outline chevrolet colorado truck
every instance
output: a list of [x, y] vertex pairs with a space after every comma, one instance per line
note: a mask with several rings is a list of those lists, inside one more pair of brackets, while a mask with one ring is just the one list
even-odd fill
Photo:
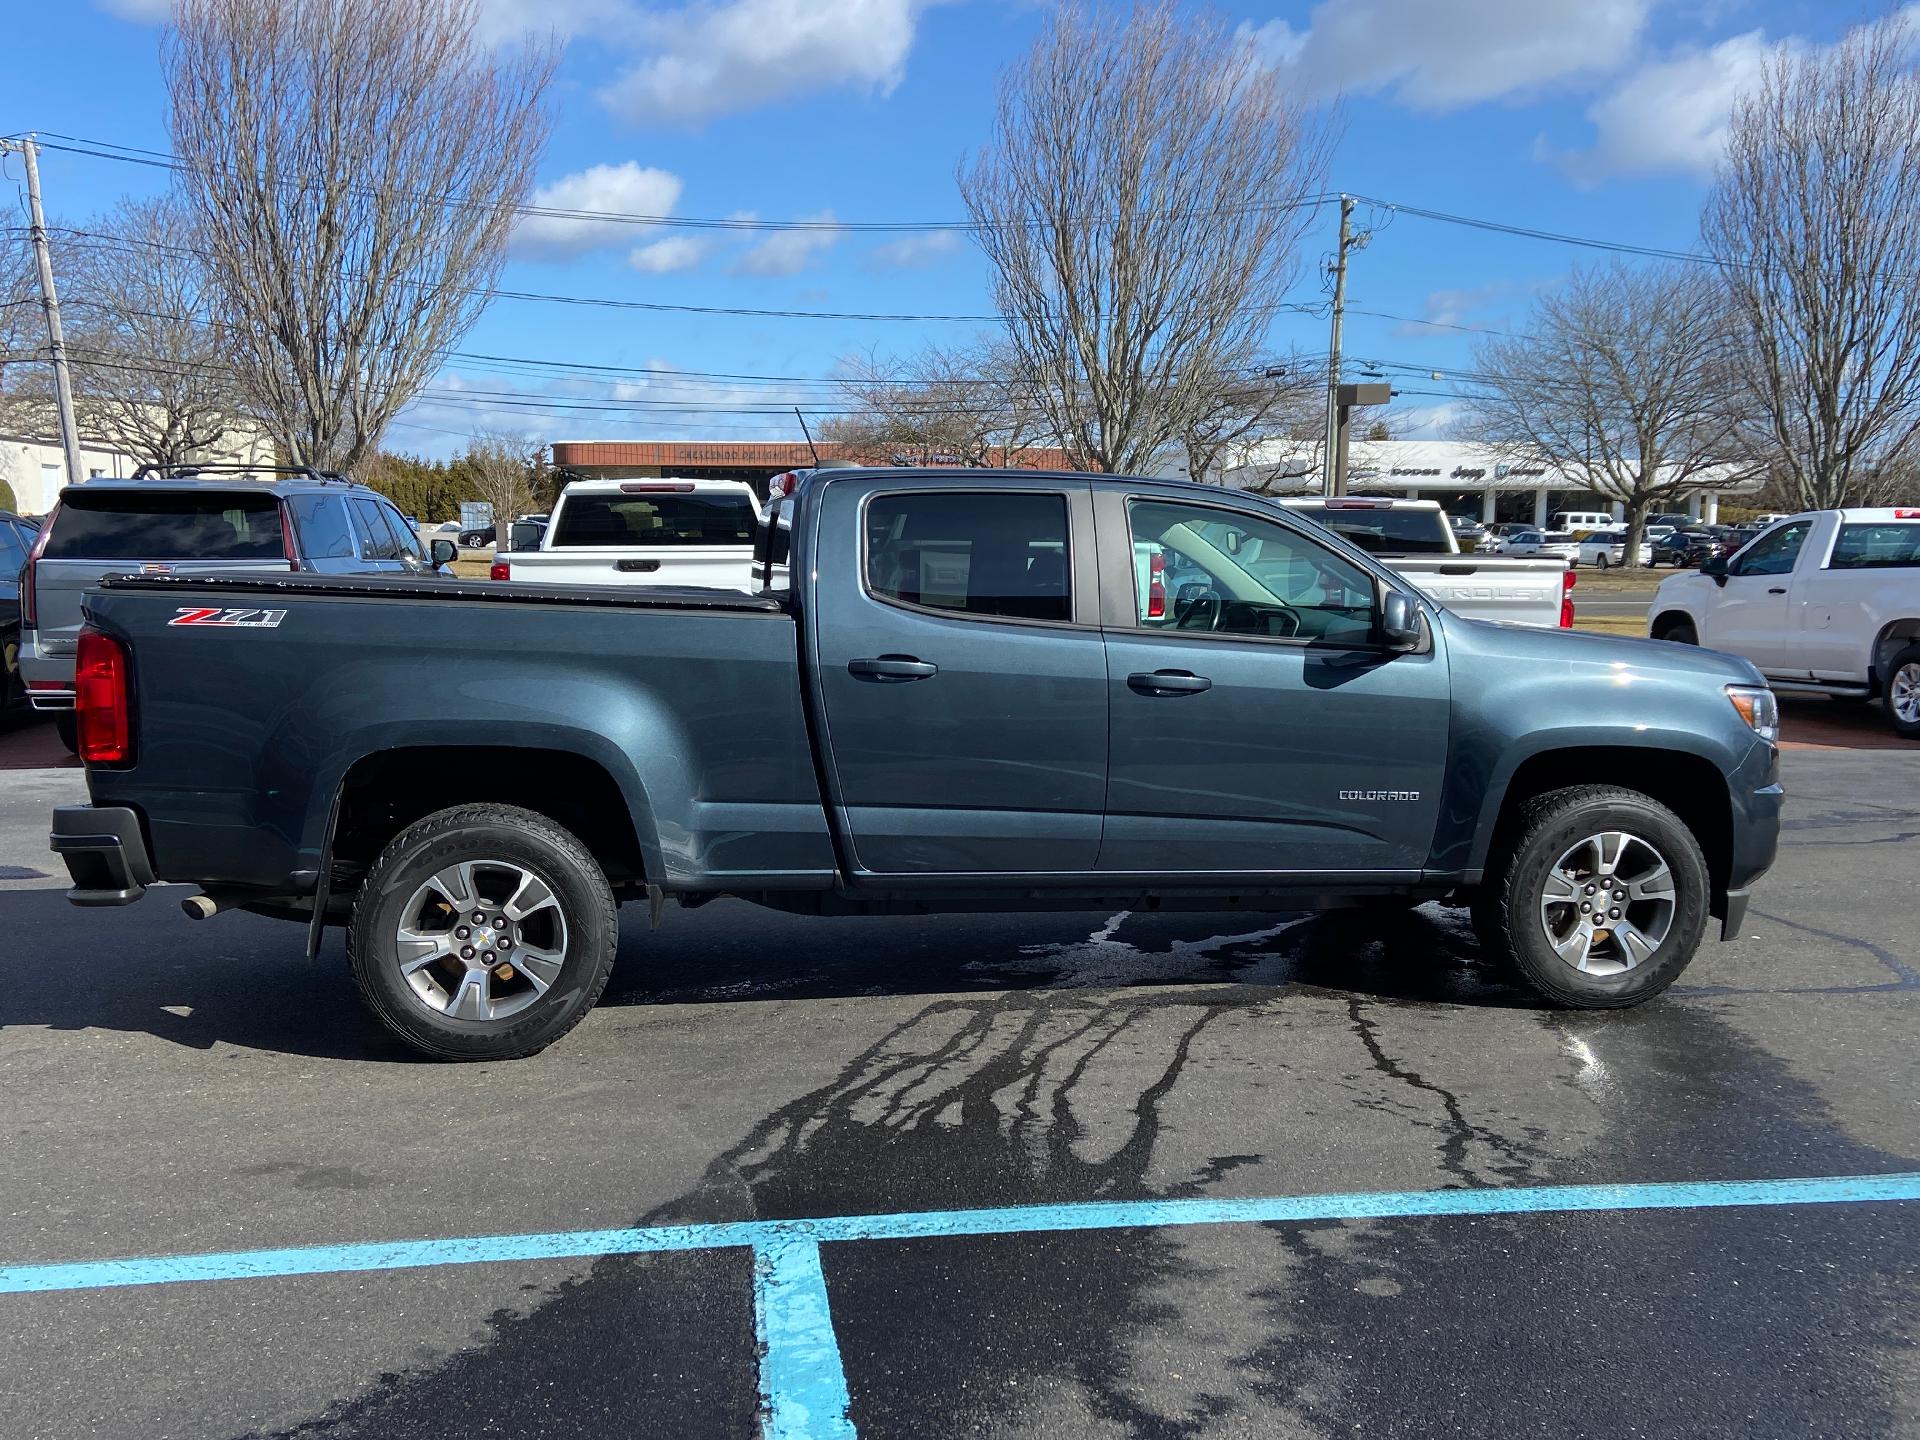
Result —
[[[326, 924], [345, 925], [350, 970], [374, 1015], [415, 1048], [445, 1058], [505, 1058], [539, 1051], [578, 1022], [608, 981], [620, 900], [695, 906], [724, 895], [803, 915], [1129, 907], [1275, 911], [1465, 902], [1490, 953], [1554, 1004], [1620, 1008], [1669, 986], [1718, 916], [1723, 939], [1737, 932], [1752, 884], [1774, 859], [1780, 805], [1773, 698], [1749, 663], [1693, 647], [1476, 622], [1410, 591], [1361, 547], [1270, 500], [1181, 482], [1067, 474], [820, 470], [790, 500], [791, 584], [777, 592], [274, 574], [113, 576], [88, 593], [77, 661], [79, 737], [92, 804], [55, 810], [50, 843], [67, 861], [76, 905], [124, 905], [157, 881], [191, 882], [190, 916], [238, 908], [306, 923], [311, 954]], [[1172, 558], [1175, 587], [1140, 582], [1140, 548]], [[490, 776], [488, 804], [463, 804], [475, 772]]]
[[1702, 645], [1744, 657], [1758, 667], [1776, 690], [1863, 701], [1884, 697], [1894, 727], [1903, 737], [1920, 740], [1920, 508], [1888, 507], [1817, 511], [1784, 518], [1730, 555], [1707, 555], [1699, 571], [1663, 581], [1649, 610], [1649, 633], [1656, 638]]

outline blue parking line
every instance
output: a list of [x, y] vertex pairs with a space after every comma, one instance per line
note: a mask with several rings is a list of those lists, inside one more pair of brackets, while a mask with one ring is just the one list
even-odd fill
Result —
[[1920, 1171], [1889, 1174], [1736, 1181], [1513, 1187], [1387, 1192], [1351, 1192], [1300, 1196], [1128, 1201], [448, 1238], [7, 1266], [0, 1268], [0, 1294], [355, 1272], [511, 1261], [589, 1258], [612, 1255], [773, 1246], [793, 1238], [818, 1243], [897, 1240], [1174, 1226], [1594, 1211], [1675, 1210], [1733, 1207], [1920, 1201]]
[[807, 1239], [791, 1237], [755, 1247], [755, 1331], [761, 1354], [759, 1369], [763, 1440], [854, 1440], [855, 1430], [848, 1416], [850, 1400], [821, 1265], [819, 1244]]

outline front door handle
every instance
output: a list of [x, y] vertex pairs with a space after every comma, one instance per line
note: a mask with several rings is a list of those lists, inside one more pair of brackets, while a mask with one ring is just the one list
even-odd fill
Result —
[[858, 678], [883, 683], [895, 683], [933, 677], [939, 669], [935, 664], [904, 655], [885, 655], [880, 657], [853, 659], [848, 662], [848, 672]]
[[1138, 672], [1128, 675], [1128, 686], [1139, 694], [1159, 697], [1201, 693], [1211, 688], [1211, 679], [1183, 670], [1161, 670], [1149, 673]]
[[1783, 595], [1787, 593], [1787, 587], [1769, 587], [1768, 593], [1772, 595]]

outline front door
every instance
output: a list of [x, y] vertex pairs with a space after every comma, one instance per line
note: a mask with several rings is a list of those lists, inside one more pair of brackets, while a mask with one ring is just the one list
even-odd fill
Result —
[[1811, 528], [1811, 520], [1801, 519], [1774, 526], [1737, 554], [1729, 564], [1724, 586], [1704, 615], [1700, 644], [1744, 657], [1768, 674], [1805, 679], [1811, 672], [1791, 630], [1790, 592], [1795, 565]]
[[1436, 634], [1421, 653], [1392, 653], [1375, 643], [1378, 586], [1370, 572], [1289, 524], [1236, 508], [1110, 492], [1098, 495], [1102, 552], [1125, 546], [1131, 565], [1104, 565], [1112, 752], [1101, 870], [1133, 872], [1406, 872], [1420, 870], [1429, 854], [1445, 772], [1450, 704], [1446, 661]]
[[983, 872], [1084, 872], [1093, 868], [1099, 847], [1107, 765], [1108, 686], [1093, 581], [1090, 492], [1084, 483], [1039, 490], [1032, 481], [986, 482], [950, 489], [865, 487], [842, 479], [828, 488], [819, 509], [814, 622], [832, 792], [859, 869], [891, 876]]

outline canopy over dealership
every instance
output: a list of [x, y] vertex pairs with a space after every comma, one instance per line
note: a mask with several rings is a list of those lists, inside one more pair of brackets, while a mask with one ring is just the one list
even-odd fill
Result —
[[[1617, 500], [1585, 489], [1571, 467], [1526, 461], [1490, 446], [1464, 441], [1390, 440], [1356, 443], [1350, 455], [1350, 492], [1438, 500], [1447, 511], [1486, 520], [1544, 524], [1559, 510], [1624, 510]], [[603, 441], [555, 441], [551, 447], [555, 468], [585, 478], [685, 476], [744, 480], [764, 494], [767, 480], [779, 472], [813, 464], [815, 450], [803, 442]], [[1281, 494], [1317, 493], [1321, 489], [1320, 450], [1289, 440], [1253, 446], [1217, 478], [1223, 484]], [[1705, 471], [1684, 498], [1662, 502], [1661, 508], [1683, 508], [1709, 522], [1717, 520], [1720, 495], [1755, 491], [1759, 482], [1739, 479], [1729, 470]], [[987, 457], [995, 465], [1042, 470], [1072, 469], [1066, 450], [1028, 447]], [[816, 447], [820, 459], [859, 463], [959, 465], [954, 456], [915, 462], [823, 443]]]

